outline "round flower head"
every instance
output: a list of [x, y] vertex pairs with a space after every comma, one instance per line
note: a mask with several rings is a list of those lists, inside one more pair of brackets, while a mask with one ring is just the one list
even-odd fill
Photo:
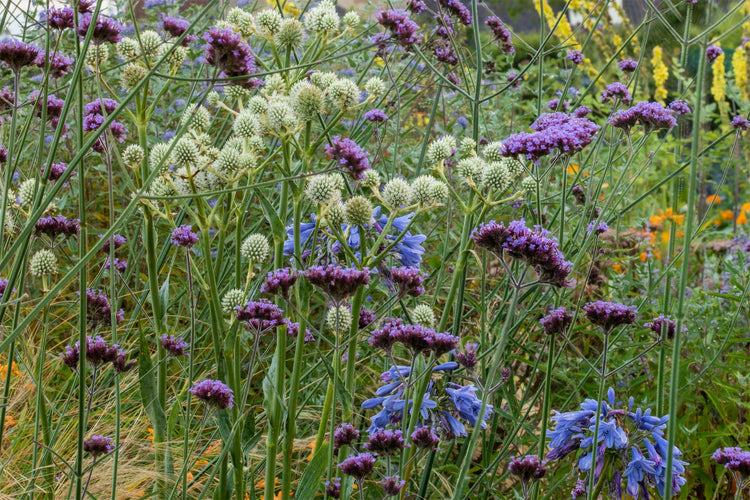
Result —
[[279, 136], [283, 136], [294, 131], [299, 121], [298, 117], [288, 102], [279, 100], [270, 103], [267, 112], [267, 118], [266, 122], [268, 131], [273, 133]]
[[385, 186], [382, 193], [383, 199], [390, 208], [399, 208], [408, 205], [408, 204], [412, 197], [411, 187], [405, 179], [398, 177], [388, 182]]
[[615, 82], [606, 86], [605, 90], [602, 91], [601, 96], [601, 102], [606, 103], [612, 101], [620, 101], [626, 104], [632, 103], [632, 98], [628, 89], [625, 85], [619, 82]]
[[267, 9], [260, 12], [255, 16], [255, 20], [260, 32], [269, 35], [274, 35], [280, 31], [282, 24], [282, 18], [278, 11], [274, 9]]
[[442, 190], [445, 186], [442, 182], [429, 175], [423, 175], [413, 180], [411, 184], [412, 192], [412, 197], [411, 202], [416, 203], [422, 206], [427, 207], [439, 202]]
[[[665, 316], [662, 314], [650, 322], [645, 324], [644, 327], [650, 329], [657, 335], [661, 337], [663, 330], [669, 340], [674, 338], [676, 331], [676, 322], [669, 316]], [[687, 328], [682, 328], [683, 333], [687, 332]]]
[[482, 179], [482, 176], [485, 165], [481, 159], [475, 156], [470, 156], [470, 157], [459, 160], [455, 167], [455, 171], [468, 182], [476, 185], [480, 183]]
[[13, 39], [0, 40], [0, 61], [4, 63], [15, 72], [19, 71], [24, 67], [34, 65], [41, 54], [41, 50], [33, 45]]
[[388, 116], [380, 109], [373, 109], [364, 114], [364, 119], [372, 123], [376, 124], [384, 122], [388, 120]]
[[255, 233], [248, 236], [242, 243], [240, 250], [242, 256], [256, 263], [264, 261], [268, 256], [270, 252], [270, 246], [266, 237], [259, 233]]
[[189, 350], [189, 344], [181, 337], [176, 337], [173, 335], [168, 335], [164, 334], [159, 339], [162, 346], [168, 354], [176, 357], [189, 355], [188, 348]]
[[457, 362], [462, 366], [470, 370], [474, 368], [478, 362], [477, 353], [478, 348], [478, 344], [474, 343], [468, 343], [464, 346], [464, 350], [455, 349], [453, 352]]
[[350, 29], [353, 29], [360, 25], [361, 20], [359, 15], [354, 11], [349, 11], [342, 17], [342, 21], [345, 26]]
[[353, 295], [360, 286], [366, 286], [369, 282], [369, 270], [366, 268], [359, 270], [352, 268], [343, 268], [339, 266], [331, 265], [326, 266], [314, 266], [308, 269], [304, 273], [309, 282], [315, 286], [322, 288], [333, 300], [338, 302]]
[[225, 147], [221, 151], [215, 163], [215, 167], [219, 172], [226, 173], [231, 173], [240, 170], [241, 166], [241, 153], [233, 147]]
[[[122, 29], [119, 23], [113, 19], [105, 16], [100, 15], [93, 24], [93, 31], [91, 39], [94, 44], [98, 45], [106, 42], [111, 43], [118, 43], [121, 39], [120, 33]], [[86, 14], [81, 17], [77, 31], [80, 39], [83, 40], [86, 36], [92, 23], [92, 14]]]
[[566, 333], [568, 328], [572, 322], [572, 317], [563, 306], [561, 307], [550, 311], [545, 317], [540, 320], [546, 334], [561, 333]]
[[404, 480], [400, 480], [400, 476], [397, 475], [393, 476], [385, 476], [381, 482], [386, 497], [395, 496], [399, 494], [406, 482]]
[[198, 243], [198, 235], [192, 231], [192, 226], [188, 225], [182, 225], [175, 229], [174, 229], [171, 235], [171, 240], [172, 244], [189, 249], [197, 243]]
[[80, 223], [79, 219], [68, 220], [64, 215], [59, 215], [52, 217], [54, 216], [43, 217], [38, 220], [34, 226], [34, 234], [38, 235], [45, 234], [53, 239], [58, 236], [70, 237], [78, 234], [80, 230]]
[[297, 83], [293, 86], [290, 92], [292, 99], [292, 105], [294, 110], [303, 121], [311, 121], [317, 119], [318, 115], [324, 113], [325, 94], [319, 87], [308, 81], [304, 80]]
[[377, 77], [371, 77], [365, 84], [365, 91], [371, 96], [376, 98], [381, 96], [385, 94], [387, 89], [385, 82], [381, 79]]
[[364, 172], [364, 177], [361, 181], [361, 185], [376, 191], [380, 189], [379, 188], [381, 183], [380, 173], [376, 171], [371, 169]]
[[199, 132], [206, 131], [210, 125], [211, 119], [210, 113], [204, 106], [200, 106], [196, 104], [190, 104], [183, 112], [179, 126], [182, 129]]
[[183, 137], [176, 142], [172, 151], [171, 161], [180, 166], [192, 166], [196, 165], [200, 154], [199, 148], [191, 138]]
[[338, 28], [339, 22], [339, 17], [333, 2], [329, 0], [323, 0], [316, 6], [310, 9], [304, 17], [304, 21], [306, 28], [312, 32], [321, 33], [333, 32]]
[[249, 45], [237, 34], [228, 28], [212, 27], [202, 36], [207, 43], [204, 47], [206, 62], [221, 71], [225, 77], [232, 78], [232, 84], [252, 89], [257, 88], [260, 81], [249, 76], [256, 72], [255, 58]]
[[668, 106], [668, 108], [676, 113], [677, 115], [688, 114], [692, 111], [689, 106], [684, 100], [676, 100], [671, 102]]
[[235, 315], [238, 320], [245, 322], [245, 326], [254, 333], [262, 333], [279, 326], [285, 323], [282, 310], [265, 298], [249, 302], [243, 306], [235, 309]]
[[220, 409], [227, 409], [233, 407], [233, 391], [227, 385], [220, 381], [208, 379], [196, 383], [189, 391], [208, 406]]
[[347, 111], [360, 103], [361, 91], [355, 82], [344, 78], [339, 78], [327, 87], [326, 91], [328, 98], [332, 105], [336, 108], [342, 111]]
[[99, 435], [94, 435], [84, 441], [83, 446], [84, 451], [96, 458], [102, 455], [106, 455], [114, 451], [114, 447], [112, 443], [112, 438], [106, 437]]
[[135, 169], [140, 167], [145, 158], [145, 153], [141, 146], [133, 144], [127, 147], [122, 154], [122, 158], [124, 163], [129, 167]]
[[620, 70], [625, 73], [633, 73], [637, 69], [638, 65], [637, 61], [630, 58], [625, 59], [621, 60], [616, 64]]
[[485, 164], [482, 174], [482, 184], [491, 190], [501, 192], [508, 188], [511, 185], [513, 176], [506, 166], [506, 164], [510, 162], [503, 161], [501, 162], [493, 162]]
[[661, 103], [655, 102], [641, 101], [629, 108], [617, 111], [611, 115], [608, 121], [612, 126], [628, 131], [633, 127], [640, 124], [648, 130], [667, 129], [677, 126], [677, 122], [672, 111], [665, 107]]
[[482, 154], [485, 159], [490, 162], [495, 161], [499, 162], [505, 158], [502, 154], [500, 150], [502, 146], [502, 142], [492, 142], [486, 145], [485, 145], [482, 151]]
[[31, 206], [33, 202], [37, 187], [36, 178], [29, 178], [22, 182], [19, 187], [18, 192], [19, 201], [21, 206]]
[[404, 297], [408, 295], [413, 297], [417, 297], [423, 294], [425, 290], [423, 286], [423, 282], [425, 275], [419, 271], [418, 267], [408, 267], [395, 267], [391, 269], [390, 277], [396, 287], [399, 297]]
[[289, 291], [296, 282], [300, 274], [295, 269], [287, 268], [281, 268], [273, 271], [269, 272], [265, 281], [261, 286], [260, 290], [262, 293], [279, 294], [287, 300], [289, 297]]
[[717, 58], [723, 54], [723, 50], [718, 45], [711, 45], [706, 50], [706, 57], [709, 63], [713, 63]]
[[426, 304], [418, 304], [411, 312], [411, 319], [416, 323], [425, 326], [429, 328], [433, 328], [435, 323], [435, 316], [432, 307]]
[[278, 31], [275, 35], [275, 41], [278, 46], [284, 49], [294, 49], [302, 46], [304, 39], [304, 34], [301, 22], [294, 18], [284, 18]]
[[745, 131], [750, 130], [750, 121], [744, 117], [740, 115], [736, 115], [731, 119], [730, 125], [736, 130], [741, 131]]
[[584, 307], [585, 316], [590, 322], [602, 328], [606, 331], [610, 331], [618, 326], [630, 324], [634, 322], [636, 318], [637, 309], [617, 303], [601, 301], [595, 301], [597, 302], [587, 303]]
[[583, 63], [584, 59], [583, 55], [580, 50], [574, 50], [576, 49], [572, 50], [568, 50], [566, 55], [569, 60], [575, 65], [579, 65]]
[[232, 289], [227, 291], [221, 301], [222, 311], [227, 314], [234, 314], [237, 308], [243, 306], [246, 302], [246, 295], [244, 290], [238, 289]]
[[334, 431], [334, 452], [345, 446], [349, 446], [359, 439], [360, 434], [358, 430], [354, 428], [351, 424], [343, 423]]
[[457, 148], [457, 144], [455, 139], [453, 136], [447, 135], [431, 143], [428, 147], [426, 157], [429, 164], [435, 165], [452, 156]]
[[43, 249], [36, 252], [31, 258], [29, 264], [29, 270], [31, 274], [37, 277], [41, 277], [56, 274], [58, 268], [57, 259], [55, 255], [51, 250]]
[[326, 316], [326, 323], [330, 329], [335, 332], [344, 332], [349, 330], [352, 320], [352, 315], [350, 309], [344, 305], [328, 309]]
[[369, 435], [369, 442], [364, 445], [365, 449], [380, 456], [389, 456], [397, 453], [404, 448], [404, 441], [402, 431], [398, 430], [394, 431], [390, 430], [380, 429]]
[[339, 464], [338, 466], [342, 473], [354, 477], [356, 480], [361, 481], [370, 475], [373, 471], [376, 459], [371, 453], [359, 453], [357, 454], [351, 455]]
[[577, 118], [564, 113], [543, 113], [530, 127], [534, 132], [523, 132], [511, 135], [503, 142], [500, 151], [503, 156], [512, 157], [523, 155], [528, 159], [537, 162], [544, 156], [551, 154], [556, 149], [562, 154], [571, 155], [582, 150], [595, 139], [600, 127], [586, 118]]
[[373, 216], [373, 207], [370, 201], [366, 198], [362, 196], [356, 196], [347, 200], [344, 206], [344, 219], [346, 223], [351, 226], [367, 226], [371, 224]]

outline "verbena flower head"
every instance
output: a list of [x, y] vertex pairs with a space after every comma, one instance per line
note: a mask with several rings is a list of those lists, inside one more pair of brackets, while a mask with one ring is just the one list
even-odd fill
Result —
[[391, 269], [390, 277], [396, 287], [399, 297], [404, 297], [408, 295], [413, 297], [417, 297], [423, 294], [425, 290], [423, 286], [423, 282], [425, 275], [417, 267], [395, 267]]
[[[670, 417], [653, 416], [650, 409], [634, 408], [633, 398], [629, 399], [627, 408], [623, 408], [616, 402], [614, 389], [610, 388], [607, 393], [607, 400], [599, 402], [587, 398], [580, 406], [581, 410], [560, 413], [555, 411], [552, 420], [556, 425], [554, 430], [548, 431], [550, 452], [546, 456], [547, 461], [560, 460], [573, 453], [578, 453], [578, 465], [581, 471], [591, 473], [593, 448], [597, 454], [594, 480], [598, 481], [605, 468], [610, 471], [607, 477], [610, 492], [622, 490], [622, 481], [626, 479], [626, 490], [631, 496], [648, 495], [649, 489], [655, 487], [663, 497], [666, 481], [672, 481], [674, 495], [678, 494], [682, 485], [686, 482], [684, 477], [686, 462], [680, 460], [682, 453], [674, 446], [672, 471], [666, 471], [666, 458], [669, 445], [663, 434]], [[599, 434], [595, 436], [596, 426], [596, 411], [600, 409]], [[578, 496], [585, 490], [583, 486], [586, 482], [579, 481], [577, 485]]]
[[583, 55], [580, 50], [572, 49], [574, 50], [568, 50], [566, 55], [567, 57], [573, 64], [578, 65], [582, 64], [584, 59]]
[[349, 446], [359, 439], [359, 431], [350, 424], [346, 423], [342, 423], [334, 432], [334, 436], [333, 440], [334, 446], [334, 452], [345, 446]]
[[648, 130], [667, 129], [674, 127], [677, 123], [673, 112], [660, 103], [654, 102], [640, 101], [631, 107], [626, 109], [619, 110], [612, 114], [608, 121], [613, 126], [628, 131], [633, 127], [639, 124]]
[[619, 326], [631, 324], [635, 322], [637, 311], [635, 307], [622, 305], [624, 304], [602, 301], [595, 301], [597, 302], [587, 303], [584, 307], [585, 317], [592, 323], [600, 327], [606, 331], [610, 331]]
[[197, 243], [198, 243], [198, 237], [197, 233], [193, 232], [191, 225], [181, 225], [173, 230], [170, 237], [172, 244], [189, 249]]
[[566, 333], [569, 327], [572, 323], [573, 316], [567, 311], [565, 307], [559, 307], [559, 308], [551, 310], [547, 315], [540, 320], [546, 334], [561, 333]]
[[43, 217], [38, 220], [34, 227], [34, 233], [38, 235], [41, 234], [45, 234], [53, 239], [60, 235], [67, 237], [76, 236], [80, 230], [80, 219], [69, 219], [61, 214], [57, 216], [53, 216]]
[[[178, 38], [186, 32], [190, 26], [190, 24], [187, 20], [171, 16], [165, 16], [162, 20], [162, 26], [165, 32], [169, 33], [173, 37]], [[187, 46], [198, 39], [197, 35], [188, 34], [183, 38], [182, 43], [183, 46]]]
[[83, 441], [83, 450], [95, 458], [108, 454], [114, 451], [114, 446], [112, 443], [112, 438], [99, 435], [95, 435]]
[[467, 343], [462, 350], [454, 349], [453, 354], [457, 362], [462, 366], [470, 370], [476, 366], [478, 362], [477, 354], [478, 348], [478, 343]]
[[66, 7], [60, 8], [52, 7], [43, 13], [44, 20], [50, 28], [58, 30], [70, 29], [74, 28], [74, 10], [70, 7]]
[[677, 115], [688, 114], [692, 111], [689, 106], [684, 100], [678, 100], [673, 101], [669, 103], [668, 108], [677, 114]]
[[380, 429], [369, 435], [369, 442], [364, 445], [365, 449], [379, 456], [388, 456], [396, 454], [404, 448], [404, 441], [402, 431], [397, 430]]
[[[125, 244], [127, 240], [125, 237], [119, 234], [114, 234], [112, 238], [106, 240], [101, 244], [100, 251], [105, 254], [110, 254], [110, 245], [113, 245], [115, 250], [119, 248]], [[97, 236], [101, 239], [105, 236], [101, 234]]]
[[[666, 336], [669, 340], [673, 339], [676, 332], [676, 322], [671, 317], [661, 314], [650, 322], [645, 324], [644, 327], [650, 329], [660, 337], [661, 337], [663, 329], [666, 328]], [[683, 333], [687, 332], [687, 328], [682, 327], [682, 331]]]
[[523, 155], [528, 159], [538, 163], [539, 159], [550, 154], [557, 149], [560, 154], [573, 154], [583, 149], [594, 140], [600, 127], [586, 118], [578, 118], [560, 112], [556, 113], [543, 114], [529, 127], [536, 132], [523, 132], [511, 135], [503, 143], [500, 149], [502, 155], [512, 157]]
[[370, 164], [368, 159], [369, 153], [358, 145], [352, 140], [348, 138], [342, 138], [339, 136], [334, 136], [331, 141], [331, 144], [326, 146], [325, 150], [329, 158], [335, 161], [349, 172], [350, 176], [356, 180], [364, 178], [364, 171], [371, 169]]
[[592, 221], [587, 228], [587, 233], [590, 234], [594, 233], [594, 234], [598, 235], [602, 234], [606, 232], [610, 229], [607, 223], [603, 221]]
[[399, 494], [406, 482], [400, 478], [397, 474], [393, 476], [385, 476], [381, 482], [386, 497], [391, 496], [395, 496]]
[[571, 282], [567, 278], [571, 271], [573, 265], [565, 260], [556, 240], [545, 230], [538, 227], [533, 230], [526, 227], [525, 220], [521, 219], [510, 223], [507, 227], [502, 223], [498, 223], [494, 221], [479, 226], [473, 233], [472, 238], [475, 244], [496, 254], [502, 259], [506, 253], [511, 257], [518, 259], [530, 266], [537, 272], [539, 281], [560, 287], [570, 286]]
[[338, 466], [342, 473], [354, 477], [357, 481], [361, 481], [370, 475], [373, 471], [376, 459], [371, 453], [357, 453], [350, 456], [340, 463]]
[[6, 39], [0, 41], [0, 61], [6, 64], [9, 68], [15, 72], [19, 71], [24, 67], [34, 65], [41, 52], [41, 50], [35, 46], [15, 39]]
[[261, 81], [255, 78], [249, 77], [257, 71], [255, 59], [251, 47], [229, 28], [222, 28], [212, 27], [202, 36], [207, 43], [204, 47], [206, 62], [218, 69], [223, 77], [232, 78], [232, 85], [238, 85], [248, 89], [253, 89], [258, 87]]
[[616, 82], [606, 86], [606, 88], [602, 91], [600, 100], [603, 104], [612, 101], [620, 101], [626, 104], [632, 103], [632, 98], [628, 90], [627, 86], [620, 82]]
[[[111, 324], [111, 308], [110, 303], [107, 297], [101, 290], [91, 289], [87, 289], [87, 319], [89, 323], [89, 327], [93, 330], [100, 324], [107, 325]], [[124, 319], [124, 312], [121, 308], [116, 314], [116, 319], [118, 323]]]
[[170, 335], [164, 334], [159, 339], [162, 346], [168, 354], [177, 357], [189, 355], [189, 344], [181, 337], [176, 337], [172, 334]]
[[377, 45], [383, 44], [392, 39], [396, 44], [406, 48], [421, 42], [418, 35], [419, 25], [409, 17], [409, 13], [402, 9], [390, 9], [380, 11], [375, 14], [376, 21], [388, 31], [390, 32], [390, 37], [386, 37], [381, 35], [376, 35], [375, 41]]
[[415, 428], [415, 429], [411, 435], [411, 442], [420, 449], [436, 450], [441, 439], [436, 435], [431, 427], [427, 426], [420, 426]]
[[716, 59], [724, 53], [720, 47], [716, 45], [713, 45], [706, 48], [706, 57], [709, 63], [713, 63]]
[[750, 130], [750, 121], [744, 117], [740, 115], [735, 115], [730, 122], [730, 126], [737, 130], [744, 131]]
[[746, 451], [738, 447], [718, 448], [712, 455], [711, 457], [717, 464], [726, 466], [725, 468], [739, 475], [742, 480], [743, 480], [750, 476], [750, 451]]
[[382, 110], [378, 109], [373, 109], [364, 114], [364, 119], [372, 123], [381, 123], [387, 121], [388, 117]]
[[[121, 35], [122, 27], [116, 20], [106, 16], [100, 15], [94, 23], [93, 31], [91, 40], [96, 45], [104, 43], [118, 43], [122, 39]], [[89, 29], [92, 23], [92, 15], [87, 13], [81, 17], [77, 31], [80, 39], [84, 40]]]
[[630, 58], [628, 58], [618, 61], [617, 65], [620, 70], [625, 73], [633, 73], [637, 69], [638, 65], [637, 61]]
[[207, 379], [200, 382], [195, 383], [190, 392], [203, 402], [209, 406], [221, 409], [233, 408], [233, 391], [225, 384], [218, 380]]
[[515, 48], [512, 41], [512, 35], [510, 31], [500, 19], [498, 16], [489, 16], [485, 22], [485, 23], [492, 31], [495, 42], [500, 44], [502, 52], [513, 55], [515, 52]]
[[462, 23], [467, 26], [472, 25], [472, 16], [470, 10], [459, 0], [437, 0], [437, 3], [455, 17]]
[[125, 373], [131, 370], [135, 366], [136, 362], [135, 360], [128, 361], [128, 356], [126, 352], [122, 349], [118, 349], [115, 357], [112, 361], [113, 367], [116, 373]]
[[289, 291], [296, 282], [299, 276], [299, 272], [296, 270], [288, 267], [274, 270], [269, 272], [266, 279], [262, 285], [260, 290], [262, 293], [266, 293], [274, 295], [279, 293], [284, 299], [289, 299]]
[[507, 469], [514, 475], [519, 477], [522, 481], [527, 483], [532, 481], [541, 479], [547, 473], [546, 462], [540, 461], [538, 455], [525, 455], [527, 456], [512, 459]]
[[278, 326], [284, 324], [283, 311], [277, 306], [266, 299], [258, 299], [260, 300], [248, 302], [244, 307], [238, 307], [235, 312], [236, 318], [240, 321], [245, 322], [245, 326], [250, 330], [256, 333], [262, 333]]
[[361, 270], [354, 268], [344, 268], [333, 264], [325, 266], [314, 266], [309, 268], [304, 272], [305, 276], [311, 284], [322, 289], [336, 302], [340, 302], [353, 295], [359, 287], [365, 286], [370, 282], [369, 269], [365, 268]]

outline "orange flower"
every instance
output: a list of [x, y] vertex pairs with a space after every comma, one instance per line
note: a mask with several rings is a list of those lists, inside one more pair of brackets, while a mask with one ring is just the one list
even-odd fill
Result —
[[720, 213], [721, 218], [723, 221], [727, 221], [735, 219], [734, 218], [734, 212], [731, 210], [722, 210]]
[[578, 165], [571, 163], [567, 166], [567, 173], [571, 175], [575, 175], [580, 169], [580, 167]]
[[306, 460], [309, 462], [311, 461], [314, 455], [315, 449], [315, 443], [314, 441], [312, 442], [306, 446], [306, 448], [310, 448], [310, 453]]
[[667, 231], [663, 231], [662, 230], [661, 235], [662, 244], [668, 244], [670, 239], [670, 233]]
[[186, 475], [186, 478], [188, 482], [189, 482], [193, 481], [194, 477], [192, 473], [188, 471]]
[[147, 428], [149, 435], [146, 439], [149, 441], [153, 441], [154, 437], [154, 429], [152, 428]]
[[720, 203], [722, 200], [721, 196], [717, 194], [712, 194], [707, 197], [706, 200], [709, 203]]
[[743, 225], [747, 224], [748, 221], [747, 216], [745, 211], [741, 211], [736, 220], [737, 225]]
[[741, 209], [746, 212], [750, 212], [750, 202], [747, 202], [742, 204]]
[[639, 256], [639, 259], [643, 262], [645, 262], [646, 261], [648, 256], [646, 252], [641, 252]]
[[677, 224], [681, 224], [684, 220], [684, 214], [679, 215], [674, 213], [672, 208], [668, 207], [665, 214], [665, 217], [670, 220]]
[[613, 268], [616, 273], [621, 274], [624, 272], [622, 265], [616, 263], [612, 265]]

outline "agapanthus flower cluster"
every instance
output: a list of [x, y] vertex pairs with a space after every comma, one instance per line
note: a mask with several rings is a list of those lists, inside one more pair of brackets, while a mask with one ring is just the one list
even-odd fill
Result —
[[248, 302], [244, 307], [237, 307], [235, 313], [237, 319], [245, 323], [246, 328], [257, 334], [263, 333], [281, 325], [285, 322], [283, 315], [283, 311], [277, 306], [266, 299], [258, 299], [260, 300]]
[[529, 127], [536, 132], [523, 132], [511, 135], [504, 141], [500, 150], [502, 155], [512, 157], [523, 155], [528, 159], [537, 162], [544, 156], [549, 155], [556, 149], [562, 154], [571, 154], [580, 151], [594, 140], [600, 127], [586, 118], [578, 118], [559, 112], [555, 113], [543, 114]]
[[[686, 462], [680, 460], [681, 452], [676, 446], [673, 450], [673, 463], [671, 472], [666, 470], [666, 462], [669, 445], [663, 434], [670, 416], [653, 416], [650, 409], [634, 408], [634, 398], [629, 399], [627, 409], [616, 403], [614, 390], [610, 388], [607, 393], [607, 401], [598, 402], [587, 398], [580, 406], [581, 410], [560, 413], [555, 411], [552, 419], [556, 424], [555, 429], [548, 431], [550, 452], [546, 456], [547, 461], [560, 460], [573, 453], [578, 453], [578, 467], [583, 472], [591, 473], [594, 447], [597, 454], [593, 481], [598, 481], [605, 468], [609, 471], [605, 479], [609, 482], [609, 491], [622, 492], [622, 481], [626, 481], [625, 492], [635, 498], [648, 498], [649, 490], [654, 488], [663, 496], [667, 480], [671, 481], [673, 494], [677, 495], [686, 481], [684, 477]], [[597, 408], [600, 412], [598, 435], [595, 435]]]
[[80, 219], [69, 219], [61, 214], [57, 216], [49, 216], [40, 218], [36, 223], [34, 227], [34, 233], [38, 235], [45, 234], [53, 239], [61, 235], [64, 237], [69, 237], [76, 236], [80, 230]]
[[625, 305], [618, 303], [602, 301], [596, 301], [584, 305], [585, 317], [592, 323], [600, 327], [607, 332], [619, 326], [631, 324], [635, 322], [637, 311], [635, 307]]
[[233, 407], [234, 393], [226, 384], [218, 380], [207, 379], [200, 382], [195, 383], [190, 392], [207, 405], [221, 410]]
[[[91, 289], [87, 289], [87, 319], [89, 323], [89, 327], [93, 330], [100, 324], [105, 325], [111, 324], [111, 308], [109, 300], [105, 294], [101, 290]], [[124, 319], [124, 310], [120, 309], [116, 314], [116, 320], [118, 323]]]
[[262, 83], [259, 79], [250, 77], [257, 71], [255, 59], [250, 46], [242, 39], [240, 35], [235, 33], [229, 28], [212, 27], [202, 36], [207, 43], [203, 48], [206, 52], [206, 61], [220, 72], [220, 77], [231, 78], [231, 84], [240, 86], [251, 90], [256, 88]]
[[532, 230], [525, 226], [525, 221], [521, 219], [510, 223], [507, 227], [502, 223], [498, 223], [494, 221], [480, 225], [473, 233], [472, 238], [476, 245], [492, 252], [502, 258], [506, 255], [524, 262], [536, 271], [539, 281], [551, 284], [559, 287], [570, 286], [571, 282], [567, 278], [572, 269], [572, 264], [565, 260], [556, 239], [545, 229], [538, 227]]
[[331, 140], [330, 145], [327, 145], [325, 149], [328, 157], [336, 162], [346, 170], [354, 180], [364, 179], [364, 172], [371, 168], [368, 158], [369, 153], [358, 145], [351, 139], [338, 136], [334, 136]]
[[489, 16], [485, 22], [485, 23], [492, 31], [495, 42], [500, 44], [501, 49], [504, 53], [513, 55], [515, 52], [515, 48], [512, 41], [512, 35], [510, 31], [501, 20], [498, 16]]
[[640, 125], [648, 130], [667, 129], [678, 125], [673, 111], [658, 102], [654, 102], [640, 101], [631, 107], [626, 109], [619, 110], [612, 114], [608, 121], [612, 126], [629, 131], [633, 126]]
[[391, 33], [390, 37], [380, 35], [376, 35], [375, 42], [378, 45], [384, 44], [392, 38], [397, 45], [407, 48], [420, 42], [418, 34], [419, 27], [417, 23], [409, 18], [409, 13], [402, 9], [390, 9], [380, 11], [375, 14], [375, 20]]

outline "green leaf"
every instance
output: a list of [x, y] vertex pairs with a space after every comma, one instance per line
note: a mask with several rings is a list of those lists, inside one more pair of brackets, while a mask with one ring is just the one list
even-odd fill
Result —
[[276, 209], [262, 192], [258, 192], [258, 196], [261, 202], [264, 213], [270, 224], [273, 233], [276, 240], [282, 239], [283, 240], [285, 236], [285, 229], [283, 221], [279, 217]]
[[150, 352], [149, 346], [144, 334], [143, 329], [139, 327], [139, 345], [140, 345], [138, 361], [140, 393], [142, 402], [151, 421], [154, 429], [166, 429], [166, 419], [164, 410], [161, 406], [156, 387], [155, 374]]
[[321, 478], [327, 467], [327, 462], [329, 443], [324, 441], [318, 450], [316, 449], [311, 461], [305, 469], [299, 482], [298, 487], [294, 495], [295, 500], [301, 500], [314, 499], [319, 490]]

